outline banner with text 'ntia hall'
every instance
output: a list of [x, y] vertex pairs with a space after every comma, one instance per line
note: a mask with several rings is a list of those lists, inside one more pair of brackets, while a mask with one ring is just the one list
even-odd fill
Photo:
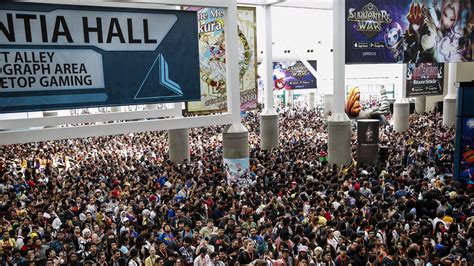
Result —
[[0, 113], [34, 111], [88, 107], [127, 105], [166, 102], [180, 102], [200, 99], [198, 37], [196, 32], [197, 22], [196, 12], [188, 11], [139, 9], [22, 3], [5, 3], [0, 6]]

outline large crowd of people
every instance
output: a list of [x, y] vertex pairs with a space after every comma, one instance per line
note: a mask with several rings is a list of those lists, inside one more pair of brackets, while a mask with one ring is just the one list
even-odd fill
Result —
[[322, 113], [305, 109], [286, 109], [280, 111], [280, 148], [270, 151], [261, 150], [259, 144], [259, 120], [257, 111], [247, 112], [242, 118], [250, 133], [250, 181], [247, 186], [228, 185], [222, 165], [222, 126], [190, 129], [191, 160], [180, 164], [169, 162], [166, 132], [157, 132], [0, 146], [0, 254], [3, 265], [284, 265], [290, 266], [303, 265], [472, 265], [474, 261], [473, 188], [452, 179], [455, 129], [443, 127], [440, 114], [411, 115], [410, 128], [406, 133], [395, 133], [389, 124], [380, 127], [380, 144], [386, 151], [378, 166], [352, 164], [345, 166], [329, 165], [325, 159], [327, 148], [326, 119]]

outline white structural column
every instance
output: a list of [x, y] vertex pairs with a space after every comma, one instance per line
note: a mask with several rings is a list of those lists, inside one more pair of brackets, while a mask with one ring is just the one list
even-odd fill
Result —
[[260, 116], [260, 137], [261, 141], [260, 145], [263, 150], [269, 150], [279, 147], [279, 116], [274, 107], [273, 83], [273, 58], [272, 35], [272, 22], [271, 5], [267, 5], [263, 7], [264, 9], [265, 23], [264, 38], [265, 42], [263, 64], [265, 70], [263, 74], [264, 78], [264, 108]]
[[415, 98], [415, 109], [416, 113], [421, 114], [423, 114], [426, 110], [426, 96], [420, 96]]
[[[183, 163], [185, 160], [190, 161], [189, 138], [189, 128], [184, 128], [182, 129], [178, 129], [168, 130], [169, 159], [174, 163], [177, 164]], [[181, 110], [182, 108], [182, 103], [175, 103], [173, 108]], [[181, 114], [176, 117], [181, 117]]]
[[[53, 117], [58, 116], [58, 112], [56, 111], [43, 111], [43, 117]], [[58, 128], [58, 126], [46, 126], [43, 128]]]
[[394, 104], [393, 125], [395, 132], [405, 132], [409, 127], [409, 119], [410, 105], [408, 100], [406, 97], [406, 79], [407, 65], [403, 63], [402, 78], [402, 90], [401, 97], [396, 100]]
[[[243, 168], [239, 167], [242, 171], [248, 170], [245, 165], [248, 165], [249, 159], [249, 141], [247, 128], [239, 122], [227, 125], [224, 128], [222, 136], [223, 142], [223, 159], [226, 171], [232, 172], [232, 176], [239, 174], [234, 172], [236, 169], [231, 166], [238, 159]], [[232, 1], [236, 4], [228, 8], [233, 11], [225, 14], [228, 18], [229, 23], [225, 24], [226, 37], [229, 41], [231, 33], [234, 38], [235, 42], [228, 41], [228, 45], [226, 46], [227, 68], [231, 65], [234, 66], [233, 71], [227, 71], [226, 74], [228, 82], [227, 84], [228, 102], [228, 109], [238, 116], [240, 115], [240, 101], [229, 101], [229, 96], [233, 99], [240, 99], [240, 95], [238, 77], [238, 45], [236, 39], [238, 35], [237, 30], [237, 6], [235, 1]]]
[[457, 63], [449, 63], [448, 70], [448, 91], [447, 95], [443, 98], [443, 125], [450, 126], [455, 125], [456, 121], [456, 103], [457, 95], [456, 97], [457, 67]]
[[231, 124], [233, 125], [228, 125], [224, 127], [223, 136], [223, 154], [224, 160], [247, 159], [248, 161], [249, 154], [248, 130], [241, 124]]
[[309, 110], [315, 110], [316, 108], [316, 93], [314, 92], [310, 92], [308, 98], [308, 102], [309, 100], [308, 104]]
[[333, 95], [331, 94], [325, 94], [324, 97], [324, 113], [327, 114], [331, 112], [332, 114], [333, 110], [332, 108], [333, 102]]
[[286, 93], [287, 105], [290, 109], [294, 108], [294, 91], [292, 90], [286, 90], [285, 93]]
[[352, 160], [351, 151], [351, 122], [344, 110], [345, 94], [345, 35], [344, 30], [345, 12], [345, 0], [333, 0], [333, 70], [334, 74], [333, 79], [333, 112], [328, 121], [328, 160], [330, 164], [342, 165], [346, 165], [350, 164]]

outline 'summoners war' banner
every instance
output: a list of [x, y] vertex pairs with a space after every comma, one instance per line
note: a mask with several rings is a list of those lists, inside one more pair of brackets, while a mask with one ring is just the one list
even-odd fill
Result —
[[[201, 82], [201, 101], [192, 102], [188, 102], [186, 106], [187, 112], [194, 113], [198, 112], [205, 113], [209, 113], [223, 111], [227, 111], [227, 102], [225, 56], [224, 9], [208, 8], [198, 9], [199, 39]], [[248, 7], [238, 7], [238, 28], [239, 50], [239, 70], [241, 111], [256, 108], [257, 104], [257, 76], [256, 71], [257, 67], [256, 44], [256, 9]]]
[[141, 104], [164, 102], [178, 102], [199, 99], [199, 66], [196, 12], [181, 11], [61, 5], [22, 3], [3, 3], [0, 7], [0, 113], [105, 106]]
[[474, 0], [348, 0], [346, 4], [346, 63], [350, 64], [369, 63], [409, 63], [432, 62], [459, 62], [472, 61], [474, 45]]
[[[273, 62], [273, 68], [274, 90], [281, 90], [308, 89], [317, 88], [317, 79], [307, 68], [301, 61], [284, 61], [280, 62]], [[317, 67], [317, 60], [308, 60], [308, 62], [316, 71]]]
[[409, 97], [421, 96], [438, 95], [443, 95], [444, 73], [444, 63], [421, 63], [419, 64], [408, 64], [407, 69], [407, 77], [406, 96]]

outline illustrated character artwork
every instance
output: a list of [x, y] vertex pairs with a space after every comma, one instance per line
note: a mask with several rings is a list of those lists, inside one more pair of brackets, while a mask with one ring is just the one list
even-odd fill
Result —
[[[213, 91], [208, 94], [212, 95], [216, 92], [220, 94], [226, 94], [226, 60], [225, 35], [223, 34], [208, 33], [201, 36], [201, 41], [207, 45], [203, 47], [207, 60], [201, 60], [201, 69], [205, 70], [205, 73], [201, 77], [204, 82], [209, 85]], [[252, 57], [252, 53], [250, 49], [250, 44], [242, 30], [238, 26], [239, 46], [239, 57], [240, 79], [242, 79], [245, 73], [249, 68]], [[243, 82], [239, 83], [243, 85]]]
[[274, 87], [276, 90], [280, 90], [285, 89], [286, 85], [285, 78], [285, 72], [281, 64], [276, 64], [274, 68], [273, 77], [274, 83]]
[[407, 15], [407, 19], [409, 23], [408, 29], [404, 32], [404, 63], [433, 62], [436, 49], [437, 39], [438, 36], [436, 26], [430, 14], [425, 1], [421, 4], [416, 0], [412, 1], [409, 12]]
[[377, 119], [385, 123], [385, 115], [389, 113], [390, 109], [390, 104], [384, 87], [382, 86], [381, 91], [380, 89], [381, 98], [379, 106], [377, 108], [362, 110], [362, 107], [360, 103], [360, 92], [359, 88], [355, 87], [351, 88], [349, 91], [348, 99], [346, 103], [345, 110], [346, 114], [352, 119], [356, 120], [361, 119]]
[[397, 22], [392, 22], [387, 28], [385, 33], [384, 35], [384, 39], [386, 47], [390, 49], [397, 63], [402, 63], [404, 60], [404, 41], [403, 30], [399, 23]]
[[437, 52], [436, 56], [438, 61], [445, 62], [457, 62], [470, 61], [472, 58], [472, 27], [470, 27], [470, 21], [472, 21], [472, 9], [470, 0], [443, 0], [440, 7], [436, 1], [433, 2], [435, 13], [439, 22], [437, 26], [438, 33]]
[[211, 43], [210, 36], [204, 35], [202, 38], [202, 42], [207, 44], [206, 50], [208, 60], [201, 60], [201, 69], [206, 71], [202, 74], [202, 79], [213, 91], [208, 93], [211, 95], [216, 93], [216, 91], [221, 94], [226, 94], [225, 71], [225, 66], [226, 62], [225, 55], [225, 50], [224, 35], [220, 34], [218, 38], [214, 38]]

